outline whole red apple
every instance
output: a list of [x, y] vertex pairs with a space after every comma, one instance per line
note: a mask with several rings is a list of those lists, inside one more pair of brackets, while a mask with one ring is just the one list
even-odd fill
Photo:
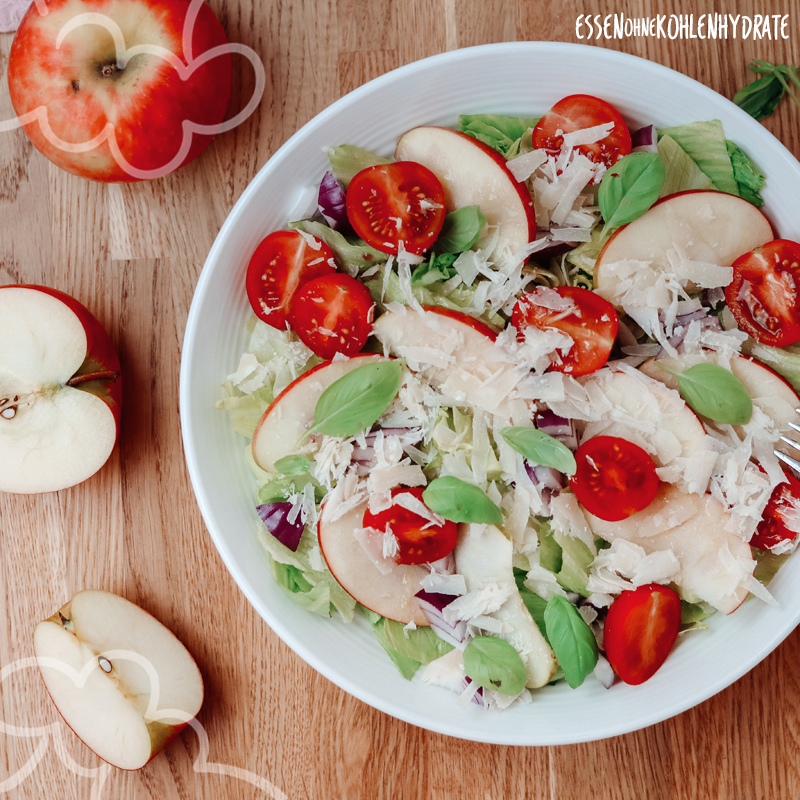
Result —
[[122, 395], [121, 368], [115, 348], [99, 322], [78, 301], [59, 291], [40, 286], [2, 286], [0, 290], [0, 317], [3, 321], [3, 335], [0, 339], [0, 491], [25, 494], [58, 491], [84, 481], [101, 468], [111, 454], [119, 434]]
[[40, 0], [32, 4], [22, 21], [10, 50], [8, 77], [12, 104], [34, 146], [57, 166], [82, 177], [108, 182], [141, 180], [163, 176], [194, 159], [208, 146], [224, 119], [231, 94], [231, 57], [227, 36], [210, 8], [198, 0]]

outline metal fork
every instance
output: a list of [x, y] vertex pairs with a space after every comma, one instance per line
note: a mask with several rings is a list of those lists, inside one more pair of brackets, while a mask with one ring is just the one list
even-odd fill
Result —
[[[776, 450], [774, 454], [800, 476], [800, 461], [788, 455], [780, 450]], [[780, 440], [787, 445], [800, 453], [800, 444], [786, 436], [781, 436]], [[800, 424], [789, 421], [787, 425], [800, 434]], [[795, 411], [800, 415], [800, 407]]]

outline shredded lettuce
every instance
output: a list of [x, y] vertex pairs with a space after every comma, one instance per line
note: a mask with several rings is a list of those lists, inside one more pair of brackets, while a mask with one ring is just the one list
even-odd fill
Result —
[[548, 520], [543, 518], [537, 518], [537, 534], [539, 542], [540, 565], [551, 572], [557, 575], [560, 571], [562, 567], [562, 549], [554, 537], [554, 532], [550, 525]]
[[403, 623], [388, 619], [384, 619], [384, 630], [387, 640], [394, 650], [403, 655], [422, 664], [427, 664], [454, 649], [452, 645], [440, 638], [431, 627], [427, 626], [405, 631]]
[[216, 408], [228, 412], [229, 418], [235, 432], [241, 435], [251, 439], [260, 420], [272, 400], [272, 392], [266, 388], [250, 394], [244, 395], [237, 393], [231, 381], [227, 381], [221, 385], [226, 394], [225, 398], [217, 401]]
[[269, 561], [272, 574], [278, 584], [294, 602], [311, 612], [327, 618], [331, 616], [331, 605], [330, 589], [326, 584], [320, 583], [315, 586], [308, 582], [301, 571], [293, 566], [281, 563], [270, 557]]
[[726, 144], [733, 168], [734, 176], [738, 186], [740, 196], [759, 207], [764, 203], [763, 199], [759, 193], [766, 183], [766, 177], [755, 165], [747, 155], [734, 143], [728, 140]]
[[361, 148], [346, 144], [330, 148], [326, 151], [333, 171], [337, 178], [347, 187], [355, 175], [362, 170], [372, 166], [391, 163], [391, 160], [377, 155]]
[[375, 635], [381, 645], [400, 672], [405, 679], [410, 680], [414, 675], [421, 664], [421, 662], [402, 653], [395, 649], [390, 642], [387, 636], [383, 618], [379, 618], [377, 622], [370, 622]]
[[456, 271], [453, 265], [458, 255], [447, 253], [449, 254], [436, 255], [431, 253], [429, 260], [423, 262], [417, 266], [412, 275], [411, 279], [412, 287], [417, 286], [426, 286], [448, 280], [456, 275]]
[[699, 189], [704, 190], [713, 189], [714, 185], [710, 178], [701, 170], [697, 164], [670, 135], [662, 135], [658, 142], [658, 153], [666, 167], [666, 179], [661, 191], [661, 198], [682, 191]]
[[587, 584], [590, 566], [595, 558], [585, 543], [579, 539], [557, 531], [553, 531], [553, 538], [561, 549], [561, 567], [556, 576], [559, 583], [565, 590], [575, 592], [584, 596], [588, 596]]
[[754, 572], [754, 577], [766, 587], [775, 576], [780, 568], [790, 556], [790, 553], [776, 554], [768, 550], [764, 550], [753, 547], [752, 550], [756, 565]]
[[681, 620], [680, 633], [684, 633], [694, 630], [706, 630], [707, 626], [704, 624], [704, 620], [714, 614], [716, 609], [705, 602], [691, 603], [681, 599]]
[[459, 130], [475, 138], [509, 158], [519, 155], [521, 140], [530, 129], [535, 128], [538, 118], [522, 118], [490, 114], [478, 114], [476, 115], [460, 115], [459, 120]]
[[722, 124], [719, 120], [709, 120], [658, 130], [659, 139], [665, 135], [669, 136], [696, 162], [698, 166], [711, 180], [718, 190], [739, 196], [739, 188], [735, 178], [730, 156], [729, 156]]
[[371, 247], [361, 240], [355, 237], [347, 237], [322, 223], [311, 220], [290, 221], [288, 227], [306, 232], [323, 241], [333, 252], [338, 265], [349, 274], [356, 274], [369, 268], [387, 261], [388, 255]]
[[[593, 276], [595, 264], [601, 250], [607, 240], [608, 236], [604, 234], [601, 226], [595, 226], [591, 234], [591, 240], [587, 242], [583, 242], [566, 254], [565, 260], [590, 278]], [[588, 288], [592, 288], [591, 281]]]
[[754, 357], [768, 366], [787, 380], [796, 391], [800, 392], [800, 344], [791, 345], [781, 348], [772, 347], [758, 343], [750, 337], [743, 344], [742, 348], [743, 352]]

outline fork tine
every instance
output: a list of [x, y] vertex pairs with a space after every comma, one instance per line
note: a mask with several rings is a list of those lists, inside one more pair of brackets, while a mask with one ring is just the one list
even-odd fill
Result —
[[800, 432], [800, 426], [799, 424], [788, 421], [787, 423], [789, 427], [798, 432]]
[[[800, 475], [800, 461], [797, 460], [787, 455], [781, 451], [775, 450], [775, 455], [782, 461], [792, 469]], [[791, 443], [796, 447], [800, 448], [796, 443]]]
[[781, 436], [780, 439], [783, 442], [796, 450], [800, 451], [800, 443], [797, 442], [785, 436]]

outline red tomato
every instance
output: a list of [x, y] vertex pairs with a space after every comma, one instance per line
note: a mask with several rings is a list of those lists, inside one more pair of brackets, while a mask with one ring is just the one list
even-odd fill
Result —
[[640, 685], [654, 675], [666, 659], [678, 635], [681, 622], [681, 604], [679, 596], [673, 589], [661, 585], [651, 584], [621, 593], [613, 602], [606, 617], [603, 636], [605, 653], [613, 669], [626, 684]]
[[336, 271], [332, 250], [321, 241], [308, 237], [319, 245], [316, 249], [297, 231], [277, 231], [267, 236], [258, 246], [249, 262], [246, 279], [246, 288], [250, 304], [256, 314], [261, 320], [278, 329], [286, 329], [289, 305], [294, 294], [305, 283]]
[[[399, 542], [399, 555], [396, 563], [405, 564], [420, 564], [435, 561], [444, 557], [454, 550], [457, 542], [457, 526], [456, 522], [446, 521], [442, 525], [431, 524], [429, 520], [399, 505], [394, 505], [379, 514], [372, 514], [368, 509], [364, 514], [363, 525], [384, 532], [389, 528]], [[399, 488], [392, 491], [393, 498], [402, 493], [406, 493], [414, 496], [422, 502], [423, 487]]]
[[371, 332], [374, 315], [374, 303], [369, 291], [363, 283], [346, 274], [336, 273], [312, 280], [296, 292], [291, 302], [289, 313], [289, 323], [300, 339], [317, 355], [327, 360], [332, 358], [338, 352], [351, 357], [363, 348]]
[[581, 145], [574, 148], [596, 163], [602, 162], [608, 167], [613, 166], [621, 157], [630, 153], [632, 148], [630, 133], [623, 119], [616, 109], [608, 103], [595, 97], [587, 95], [572, 95], [561, 100], [538, 122], [533, 131], [533, 146], [537, 149], [545, 149], [552, 154], [558, 153], [563, 145], [563, 138], [562, 134], [611, 122], [614, 126], [610, 133], [598, 143]]
[[725, 290], [726, 300], [739, 326], [759, 342], [770, 346], [783, 347], [800, 341], [800, 244], [787, 240], [778, 239], [768, 243], [738, 258], [733, 264], [733, 280]]
[[641, 447], [625, 439], [603, 435], [593, 437], [582, 444], [575, 454], [577, 469], [574, 475], [570, 478], [571, 486], [580, 503], [592, 514], [606, 521], [620, 521], [645, 508], [655, 499], [659, 484], [653, 460]]
[[754, 547], [764, 549], [772, 548], [784, 541], [795, 539], [797, 533], [788, 527], [784, 518], [784, 512], [797, 513], [796, 509], [800, 509], [800, 482], [789, 472], [785, 473], [788, 482], [778, 485], [773, 491], [756, 532], [749, 543]]
[[[619, 318], [613, 306], [598, 294], [587, 289], [572, 287], [561, 287], [554, 289], [541, 287], [520, 297], [514, 309], [511, 321], [517, 330], [520, 341], [524, 341], [524, 330], [528, 325], [540, 328], [557, 328], [573, 338], [574, 344], [567, 354], [551, 366], [553, 370], [574, 375], [583, 375], [596, 371], [606, 363], [613, 347], [619, 326]], [[574, 310], [553, 308], [554, 292], [571, 304]]]
[[434, 173], [420, 164], [408, 161], [370, 167], [359, 172], [349, 184], [346, 195], [346, 206], [349, 221], [356, 232], [367, 244], [380, 251], [392, 254], [398, 254], [398, 242], [402, 240], [406, 252], [419, 255], [432, 245], [441, 230], [446, 214], [444, 188]]

